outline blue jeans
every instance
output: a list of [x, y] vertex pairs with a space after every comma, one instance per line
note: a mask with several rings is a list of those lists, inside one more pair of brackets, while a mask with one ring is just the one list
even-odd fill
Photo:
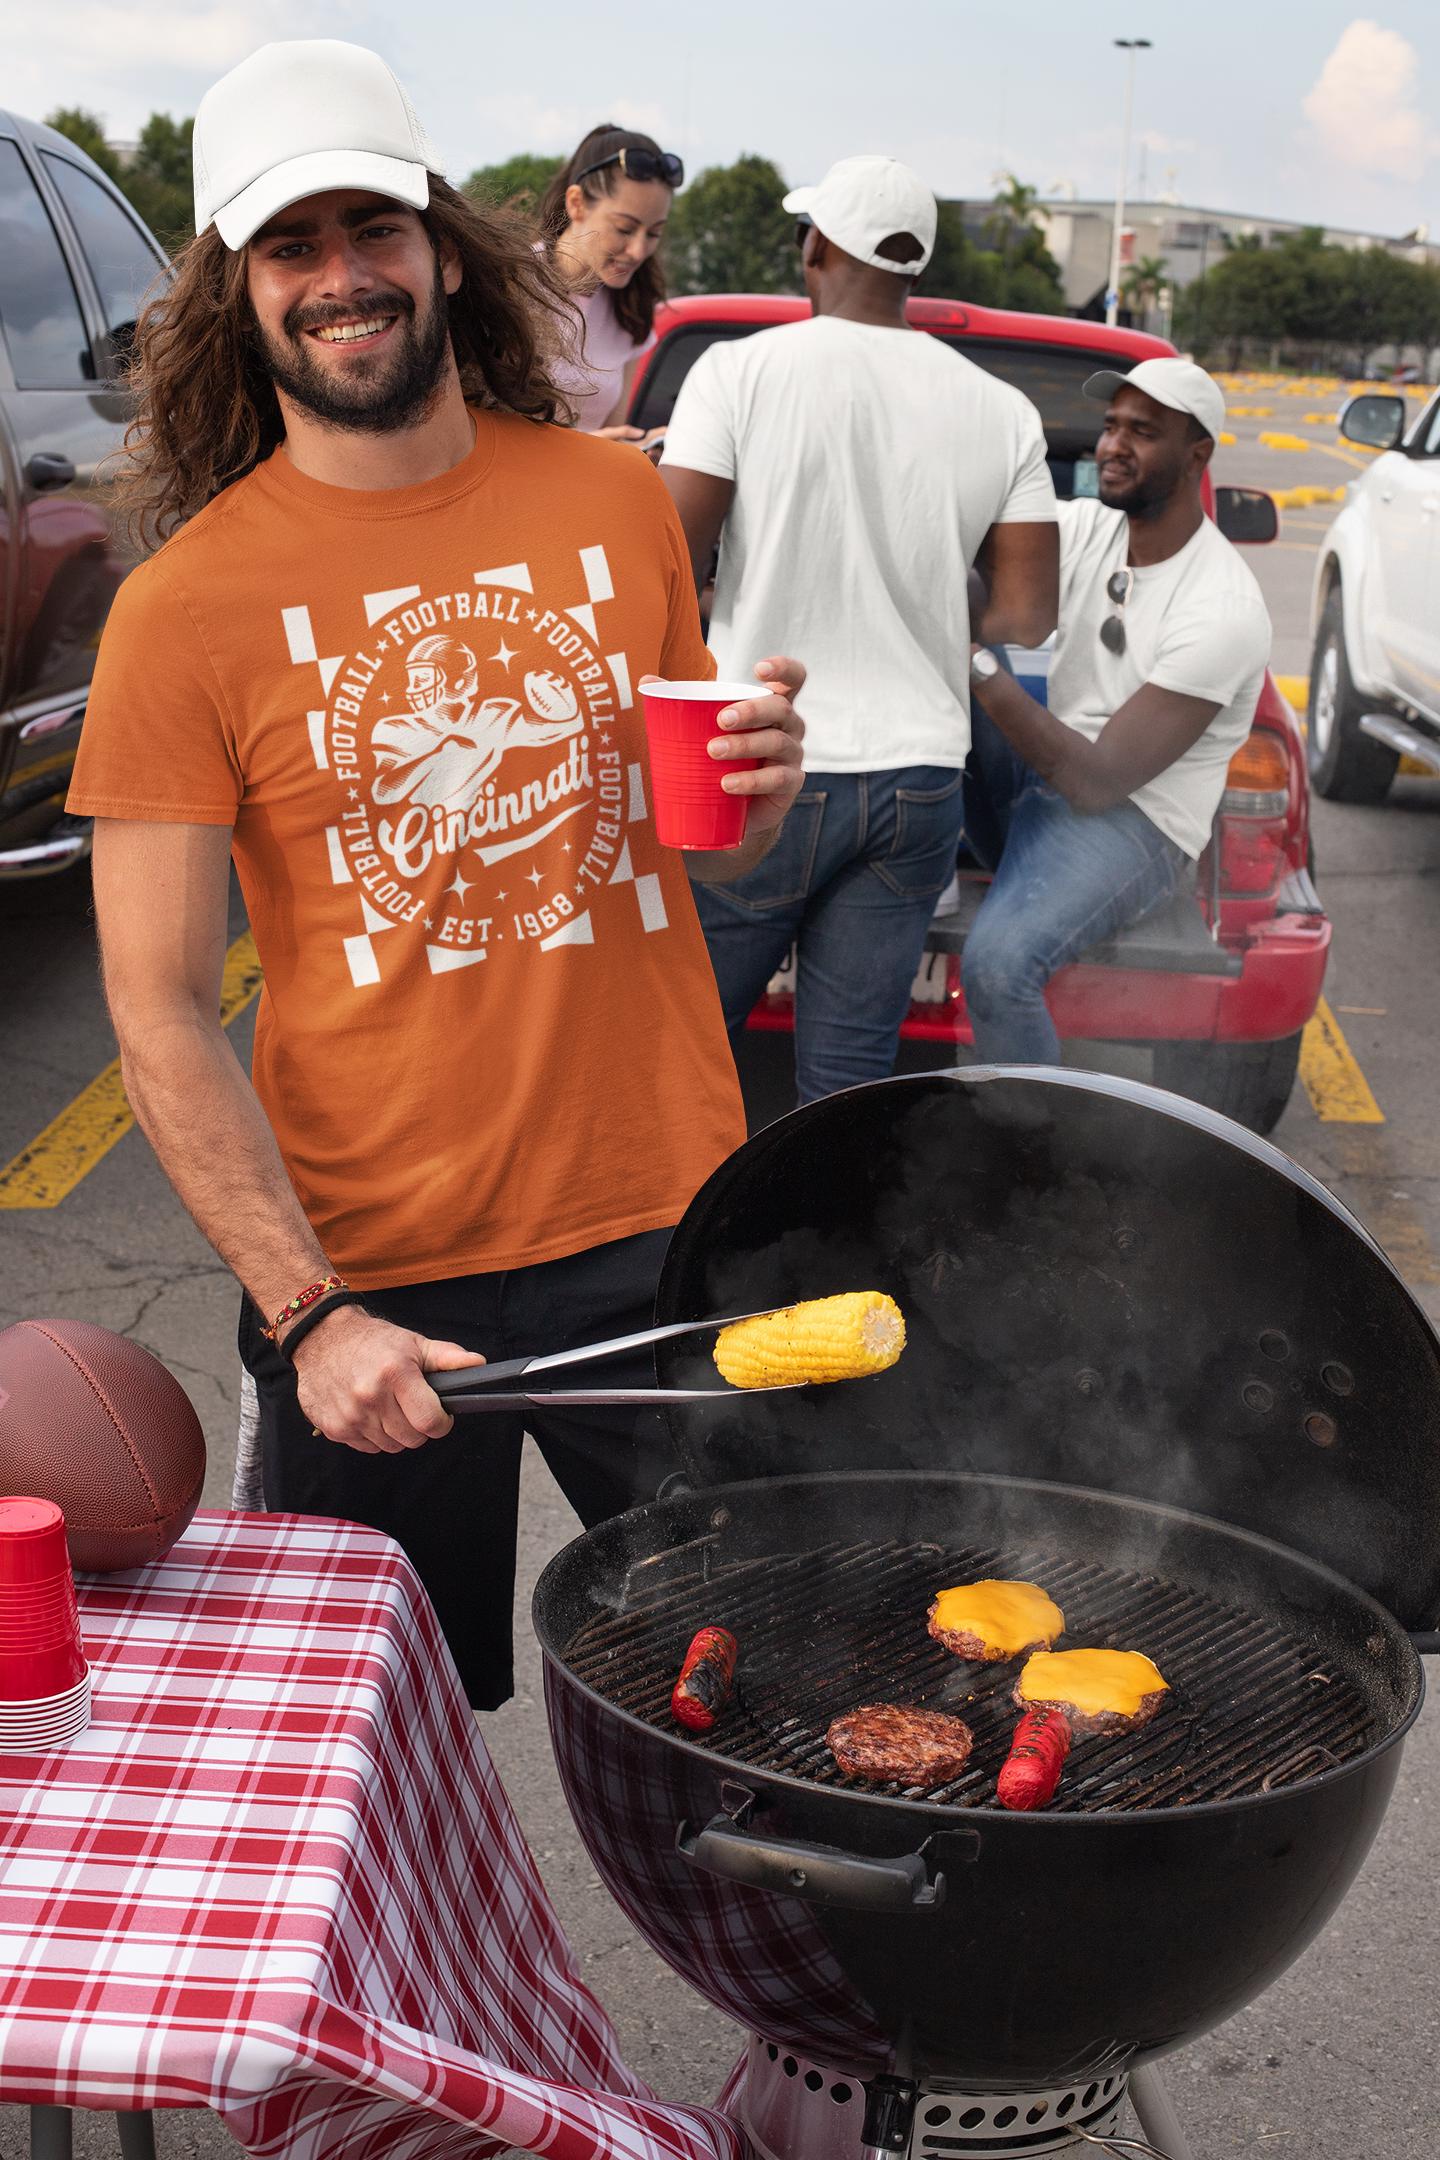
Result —
[[952, 768], [920, 767], [852, 774], [810, 773], [772, 851], [755, 870], [728, 887], [696, 885], [695, 895], [732, 1040], [794, 943], [798, 948], [795, 1024], [797, 1092], [801, 1103], [892, 1073], [900, 1030], [936, 900], [952, 874], [961, 830], [963, 775]]
[[1059, 1064], [1061, 1043], [1045, 1002], [1045, 986], [1058, 969], [1173, 895], [1189, 865], [1187, 854], [1130, 801], [1100, 814], [1079, 814], [1034, 773], [976, 702], [972, 710], [973, 745], [964, 788], [966, 841], [995, 875], [963, 950], [962, 977], [977, 1055], [985, 1063]]

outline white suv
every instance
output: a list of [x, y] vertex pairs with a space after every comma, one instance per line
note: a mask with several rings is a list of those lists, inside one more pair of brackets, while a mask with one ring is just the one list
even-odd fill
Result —
[[1367, 392], [1351, 399], [1340, 415], [1340, 434], [1382, 454], [1353, 482], [1320, 550], [1312, 606], [1313, 644], [1309, 705], [1309, 757], [1313, 786], [1327, 799], [1373, 803], [1383, 799], [1402, 755], [1440, 773], [1440, 394], [1430, 401], [1406, 436], [1407, 401], [1400, 395]]

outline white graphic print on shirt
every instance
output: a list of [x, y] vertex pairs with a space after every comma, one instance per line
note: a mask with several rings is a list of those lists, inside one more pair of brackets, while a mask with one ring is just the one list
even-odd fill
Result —
[[622, 754], [622, 715], [635, 707], [625, 652], [602, 653], [596, 610], [615, 595], [604, 548], [578, 551], [587, 599], [571, 606], [540, 606], [525, 562], [474, 573], [473, 589], [427, 593], [413, 585], [362, 596], [369, 639], [348, 655], [320, 657], [308, 605], [281, 609], [291, 661], [318, 667], [327, 703], [306, 715], [316, 767], [332, 774], [339, 791], [336, 820], [325, 829], [332, 884], [357, 886], [358, 926], [343, 942], [351, 980], [358, 989], [383, 980], [375, 937], [398, 927], [419, 926], [432, 974], [482, 963], [491, 947], [512, 942], [543, 951], [595, 942], [589, 898], [601, 885], [633, 885], [644, 931], [663, 931], [669, 925], [658, 876], [635, 873], [625, 827], [648, 817], [643, 767]]

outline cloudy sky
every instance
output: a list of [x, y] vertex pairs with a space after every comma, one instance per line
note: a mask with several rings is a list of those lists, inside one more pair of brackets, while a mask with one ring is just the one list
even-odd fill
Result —
[[90, 0], [46, 0], [7, 47], [4, 95], [16, 111], [38, 118], [58, 104], [81, 104], [102, 114], [112, 138], [131, 139], [150, 110], [189, 114], [210, 79], [268, 38], [340, 36], [376, 47], [399, 72], [454, 177], [520, 149], [565, 150], [593, 123], [607, 119], [649, 130], [697, 169], [749, 150], [770, 155], [792, 183], [815, 178], [834, 157], [871, 149], [913, 161], [942, 195], [985, 196], [1003, 167], [1048, 193], [1113, 194], [1119, 156], [1124, 60], [1114, 36], [1150, 36], [1154, 48], [1137, 60], [1132, 190], [1144, 175], [1148, 195], [1170, 190], [1190, 204], [1397, 233], [1424, 222], [1440, 235], [1440, 9], [1433, 0], [1378, 0], [1374, 17], [1328, 0], [1265, 6], [1253, 0], [986, 0], [824, 0], [734, 0], [645, 10], [587, 0], [535, 0], [525, 9], [465, 0]]

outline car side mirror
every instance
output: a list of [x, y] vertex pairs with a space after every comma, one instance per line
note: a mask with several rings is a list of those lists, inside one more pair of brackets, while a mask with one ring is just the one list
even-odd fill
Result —
[[1404, 399], [1390, 394], [1362, 393], [1350, 399], [1342, 409], [1339, 420], [1339, 433], [1345, 438], [1362, 446], [1382, 451], [1395, 449], [1404, 433], [1408, 408]]
[[1220, 484], [1215, 489], [1215, 510], [1216, 522], [1223, 536], [1236, 545], [1266, 544], [1276, 540], [1279, 530], [1279, 515], [1273, 496], [1263, 489]]

